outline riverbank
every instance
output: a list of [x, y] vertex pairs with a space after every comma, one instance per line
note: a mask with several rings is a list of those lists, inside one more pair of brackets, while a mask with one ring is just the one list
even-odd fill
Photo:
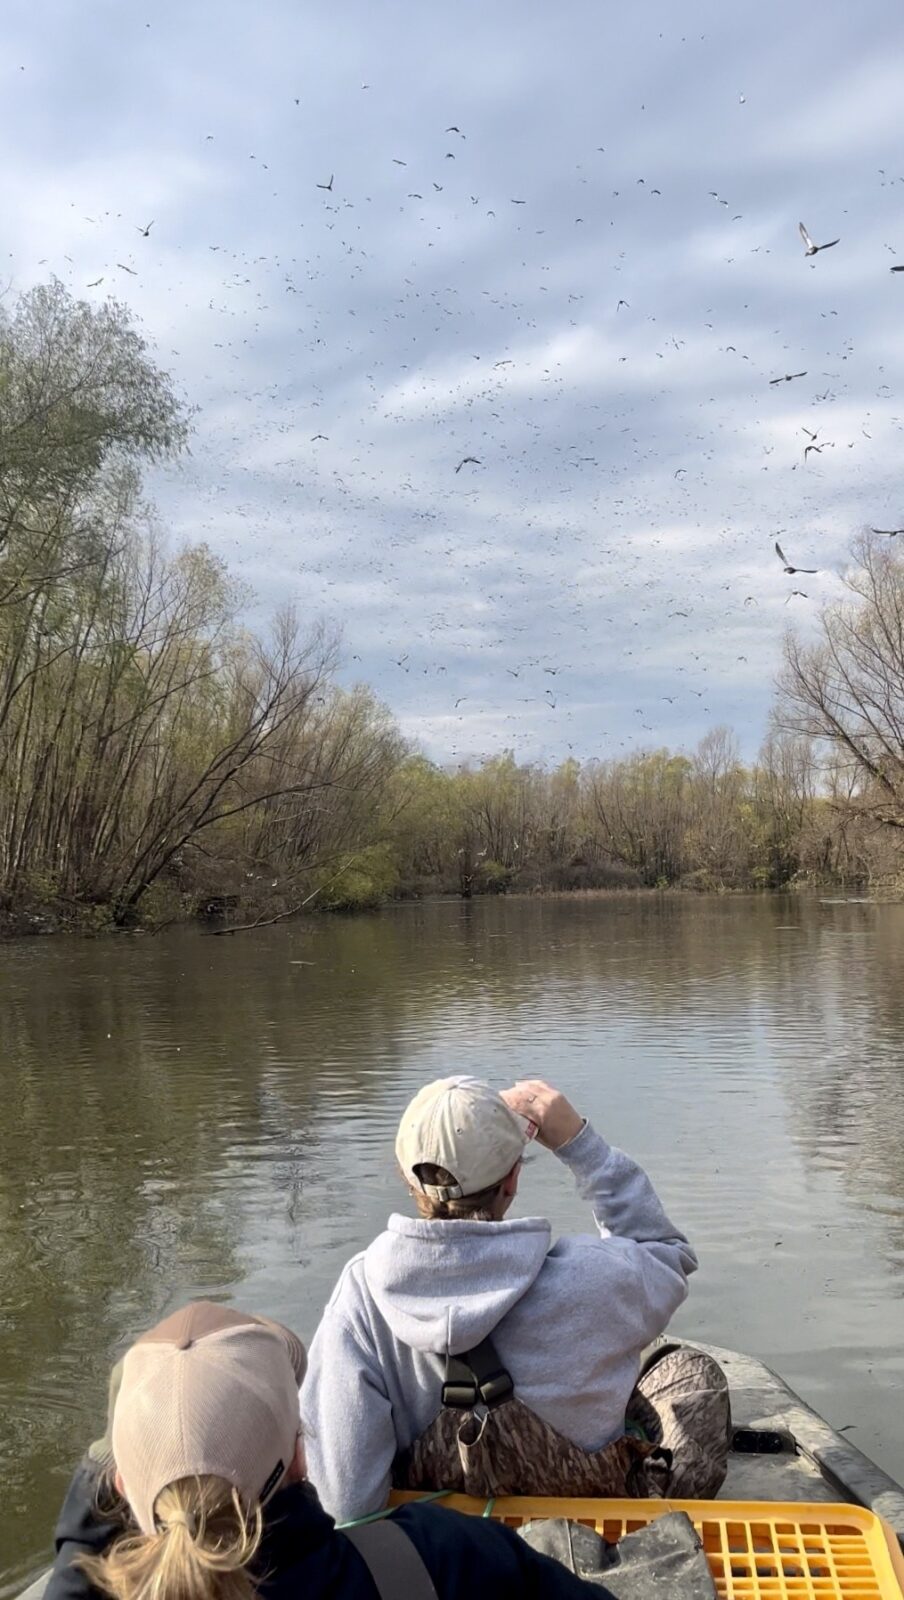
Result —
[[312, 892], [308, 904], [274, 905], [232, 895], [201, 899], [155, 894], [141, 910], [126, 921], [118, 919], [115, 906], [32, 901], [14, 908], [0, 908], [0, 942], [64, 936], [90, 938], [160, 934], [167, 929], [200, 925], [212, 936], [226, 936], [308, 918], [378, 912], [396, 905], [544, 900], [579, 903], [618, 900], [739, 898], [752, 895], [765, 901], [789, 894], [802, 897], [821, 897], [833, 903], [899, 903], [904, 901], [904, 881], [898, 878], [860, 884], [804, 875], [778, 888], [703, 880], [697, 874], [689, 881], [651, 885], [635, 882], [565, 888], [536, 884], [530, 886], [515, 884], [504, 889], [484, 889], [465, 894], [451, 888], [425, 886], [383, 895], [329, 897]]

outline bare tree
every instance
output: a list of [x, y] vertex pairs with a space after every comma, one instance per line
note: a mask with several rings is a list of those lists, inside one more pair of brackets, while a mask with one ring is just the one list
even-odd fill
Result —
[[853, 543], [854, 566], [844, 576], [848, 598], [824, 607], [819, 620], [819, 637], [815, 643], [804, 642], [793, 632], [787, 636], [776, 717], [778, 726], [818, 742], [846, 772], [847, 806], [887, 828], [904, 829], [904, 560], [867, 533]]

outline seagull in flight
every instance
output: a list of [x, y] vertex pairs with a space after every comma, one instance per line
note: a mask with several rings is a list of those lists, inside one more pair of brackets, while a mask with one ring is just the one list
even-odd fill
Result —
[[789, 575], [794, 575], [798, 573], [813, 575], [817, 574], [820, 569], [802, 569], [790, 564], [777, 539], [774, 548], [783, 565], [785, 573]]
[[802, 221], [799, 224], [799, 231], [805, 247], [805, 256], [810, 257], [815, 256], [819, 251], [833, 247], [841, 240], [838, 238], [821, 245], [815, 244]]
[[318, 188], [332, 193], [334, 177], [334, 174], [331, 174], [329, 182], [325, 184], [317, 182], [316, 187]]
[[137, 275], [137, 271], [123, 263], [117, 262], [116, 264], [118, 268], [132, 275]]
[[887, 530], [871, 527], [870, 530], [873, 534], [893, 538], [904, 534], [904, 529]]
[[789, 382], [803, 377], [807, 375], [807, 370], [798, 373], [779, 375], [781, 376], [769, 380], [770, 386], [776, 385], [782, 382]]
[[797, 597], [808, 598], [806, 592], [794, 589], [796, 590], [791, 591], [787, 597], [785, 602], [786, 606], [790, 601], [791, 598]]
[[455, 474], [459, 473], [465, 464], [473, 464], [480, 465], [481, 463], [479, 459], [471, 456], [467, 456], [461, 460], [455, 469]]
[[150, 231], [154, 224], [153, 220], [143, 228], [137, 225], [136, 224], [136, 229], [144, 238], [148, 238]]

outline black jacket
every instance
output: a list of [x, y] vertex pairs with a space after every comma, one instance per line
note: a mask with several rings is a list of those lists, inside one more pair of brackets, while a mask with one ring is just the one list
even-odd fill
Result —
[[[600, 1583], [586, 1584], [555, 1561], [531, 1550], [515, 1533], [500, 1524], [420, 1502], [403, 1506], [391, 1515], [410, 1538], [430, 1572], [439, 1600], [592, 1600], [612, 1600]], [[253, 1566], [260, 1600], [376, 1600], [377, 1592], [363, 1558], [337, 1530], [307, 1485], [290, 1485], [276, 1492], [266, 1507], [264, 1535]], [[123, 1524], [100, 1521], [95, 1511], [95, 1477], [84, 1464], [74, 1474], [57, 1525], [55, 1537], [57, 1556], [44, 1600], [98, 1600], [85, 1576], [70, 1564], [77, 1553], [100, 1554]]]

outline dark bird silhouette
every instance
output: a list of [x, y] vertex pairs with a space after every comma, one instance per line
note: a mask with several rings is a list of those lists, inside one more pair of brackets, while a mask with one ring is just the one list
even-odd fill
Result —
[[319, 440], [322, 440], [329, 443], [328, 437], [320, 433], [316, 434], [318, 435], [312, 436], [311, 442], [315, 442]]
[[153, 220], [143, 228], [137, 225], [136, 226], [136, 230], [145, 238], [149, 237], [150, 231], [154, 224]]
[[460, 128], [455, 125], [451, 125], [443, 131], [450, 132], [460, 133]]
[[889, 270], [893, 273], [897, 273], [904, 272], [904, 265], [893, 265]]
[[621, 299], [617, 302], [616, 311], [618, 312], [623, 305], [626, 308], [631, 309], [629, 304], [625, 299]]
[[399, 158], [392, 158], [393, 164], [397, 164], [403, 166], [407, 166], [407, 162]]
[[510, 203], [517, 205], [522, 205], [526, 204], [526, 201], [522, 199], [511, 199]]
[[789, 382], [803, 377], [807, 375], [806, 370], [801, 372], [781, 375], [779, 377], [769, 380], [770, 385], [776, 385], [782, 382]]
[[798, 573], [802, 573], [810, 575], [814, 575], [818, 573], [819, 569], [804, 569], [798, 568], [789, 563], [777, 539], [774, 548], [783, 565], [785, 573], [789, 575], [794, 575]]
[[799, 231], [805, 247], [805, 256], [810, 257], [814, 256], [820, 251], [835, 246], [841, 240], [838, 238], [821, 245], [815, 244], [808, 232], [804, 224], [800, 221], [799, 226]]
[[471, 456], [467, 456], [461, 460], [455, 469], [456, 474], [460, 472], [465, 464], [481, 464], [479, 459]]
[[804, 459], [805, 463], [810, 452], [821, 453], [825, 446], [812, 443], [806, 446], [804, 452]]
[[136, 269], [134, 269], [122, 263], [118, 262], [116, 264], [118, 268], [132, 275], [137, 275]]
[[104, 277], [99, 277], [99, 278], [90, 282], [85, 286], [89, 287], [93, 287], [98, 286], [104, 282]]
[[874, 535], [885, 536], [892, 538], [899, 536], [904, 536], [904, 529], [887, 530], [871, 527], [870, 530]]
[[795, 589], [789, 593], [784, 604], [790, 603], [790, 599], [796, 597], [808, 598], [806, 592], [797, 590]]
[[325, 184], [317, 182], [316, 187], [324, 191], [332, 192], [334, 179], [334, 174], [331, 174], [329, 182]]

